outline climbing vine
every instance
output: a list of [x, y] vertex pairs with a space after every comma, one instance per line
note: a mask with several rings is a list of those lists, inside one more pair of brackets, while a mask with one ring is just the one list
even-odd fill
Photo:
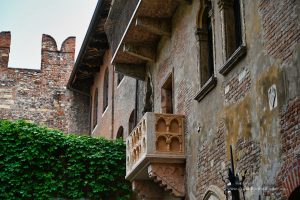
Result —
[[54, 198], [73, 199], [77, 199], [81, 198], [110, 200], [119, 199], [128, 199], [130, 194], [130, 184], [124, 179], [125, 173], [125, 146], [123, 142], [119, 140], [113, 141], [100, 138], [93, 138], [86, 136], [65, 135], [59, 131], [46, 128], [22, 121], [18, 121], [12, 122], [0, 119], [0, 199], [50, 199]]

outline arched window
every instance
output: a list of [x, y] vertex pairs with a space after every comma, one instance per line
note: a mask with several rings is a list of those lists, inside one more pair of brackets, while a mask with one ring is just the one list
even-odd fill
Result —
[[108, 106], [108, 97], [109, 81], [109, 72], [108, 67], [105, 71], [104, 77], [103, 92], [103, 112], [105, 111]]
[[94, 92], [93, 103], [93, 113], [92, 117], [93, 123], [93, 127], [94, 129], [97, 124], [98, 107], [98, 89], [96, 88]]
[[118, 139], [121, 138], [119, 139], [124, 138], [124, 131], [123, 126], [120, 126], [118, 130], [116, 138]]
[[212, 4], [210, 0], [200, 0], [200, 8], [198, 18], [198, 23], [197, 34], [199, 42], [199, 58], [200, 86], [200, 90], [195, 99], [199, 101], [204, 98], [204, 97], [209, 91], [215, 87], [216, 83], [216, 79], [214, 73], [214, 53], [213, 30], [212, 17], [213, 13]]
[[161, 91], [161, 103], [162, 113], [173, 113], [173, 74], [171, 73], [163, 85]]
[[202, 22], [200, 24], [200, 28], [199, 26], [198, 31], [200, 50], [200, 74], [201, 79], [200, 81], [202, 87], [209, 79], [209, 78], [213, 76], [214, 70], [213, 49], [213, 33], [211, 21], [211, 15], [212, 9], [211, 2], [209, 1], [205, 1], [204, 6], [204, 11], [201, 17]]
[[223, 53], [225, 62], [223, 66], [221, 67], [219, 71], [221, 74], [225, 75], [232, 69], [236, 62], [237, 62], [244, 56], [246, 52], [245, 41], [243, 41], [242, 20], [242, 15], [241, 0], [219, 0], [218, 3], [221, 14], [222, 22], [223, 47]]
[[129, 120], [128, 127], [128, 134], [130, 134], [136, 125], [136, 122], [135, 111], [134, 109], [131, 113]]

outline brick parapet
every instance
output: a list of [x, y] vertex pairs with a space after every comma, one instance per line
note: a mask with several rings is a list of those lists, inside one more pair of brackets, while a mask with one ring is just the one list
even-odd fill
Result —
[[[63, 43], [60, 51], [57, 50], [57, 46], [55, 40], [50, 36], [44, 34], [42, 38], [42, 57], [41, 70], [31, 69], [7, 68], [10, 43], [10, 32], [0, 32], [0, 65], [0, 119], [25, 119], [39, 124], [43, 124], [52, 128], [56, 128], [65, 132], [82, 133], [89, 133], [89, 97], [80, 95], [68, 90], [66, 87], [68, 79], [74, 64], [75, 42], [75, 37], [68, 37]], [[3, 56], [3, 52], [8, 54]]]
[[11, 36], [10, 32], [0, 32], [0, 69], [3, 68], [7, 68], [8, 66], [9, 54], [10, 50]]

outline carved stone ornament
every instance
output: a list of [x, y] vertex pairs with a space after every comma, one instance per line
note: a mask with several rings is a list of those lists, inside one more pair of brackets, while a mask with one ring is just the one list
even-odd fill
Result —
[[184, 177], [184, 165], [180, 164], [169, 163], [165, 164], [158, 163], [154, 163], [149, 165], [148, 169], [148, 173], [150, 178], [154, 179], [154, 182], [156, 182], [167, 191], [170, 191], [170, 193], [177, 197], [183, 197], [185, 196]]

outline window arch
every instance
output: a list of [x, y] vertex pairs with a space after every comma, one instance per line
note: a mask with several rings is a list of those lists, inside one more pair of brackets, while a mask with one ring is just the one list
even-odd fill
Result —
[[299, 198], [300, 194], [300, 186], [299, 186], [290, 194], [292, 195], [290, 195], [288, 200], [297, 200]]
[[218, 187], [214, 185], [210, 185], [206, 191], [204, 196], [203, 199], [204, 200], [226, 200], [226, 197], [223, 190], [222, 190]]
[[92, 114], [93, 126], [92, 124], [93, 128], [95, 128], [97, 124], [98, 106], [98, 88], [96, 88], [94, 92], [93, 105], [93, 116]]
[[197, 33], [199, 45], [199, 62], [200, 84], [200, 90], [195, 99], [199, 101], [204, 98], [204, 97], [210, 90], [214, 88], [216, 84], [216, 80], [214, 71], [214, 45], [213, 38], [214, 34], [213, 25], [213, 13], [212, 2], [209, 0], [200, 0], [200, 8], [197, 21], [198, 19], [197, 25], [198, 23]]
[[128, 134], [130, 134], [136, 125], [136, 122], [135, 109], [131, 112], [129, 119], [128, 128]]
[[108, 68], [106, 68], [104, 76], [103, 91], [103, 112], [105, 111], [108, 106], [108, 98], [109, 82], [109, 72]]
[[212, 8], [211, 1], [205, 0], [202, 5], [203, 12], [202, 9], [199, 14], [200, 19], [199, 18], [200, 22], [197, 32], [199, 38], [200, 54], [200, 85], [202, 86], [213, 76], [214, 72], [214, 68], [213, 49], [213, 40], [212, 19], [211, 21]]
[[124, 131], [123, 126], [120, 126], [118, 130], [116, 138], [119, 139], [124, 138]]

